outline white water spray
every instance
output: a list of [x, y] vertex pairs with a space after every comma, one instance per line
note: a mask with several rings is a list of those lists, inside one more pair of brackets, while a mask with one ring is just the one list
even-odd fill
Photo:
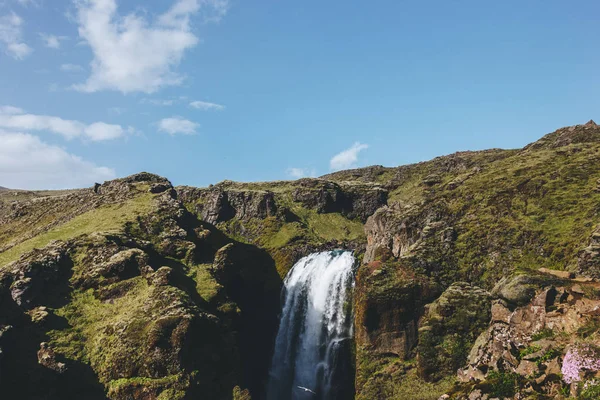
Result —
[[289, 272], [284, 282], [283, 297], [283, 308], [273, 356], [267, 393], [267, 400], [303, 400], [307, 399], [330, 400], [348, 398], [348, 387], [352, 385], [353, 376], [346, 376], [350, 369], [350, 350], [352, 335], [351, 294], [354, 283], [353, 269], [354, 257], [350, 251], [330, 251], [310, 255], [299, 260]]

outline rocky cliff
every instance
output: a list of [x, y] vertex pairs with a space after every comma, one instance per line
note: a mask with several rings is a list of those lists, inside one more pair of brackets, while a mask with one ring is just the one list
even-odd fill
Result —
[[519, 150], [494, 150], [458, 153], [417, 164], [392, 168], [378, 166], [334, 173], [318, 179], [255, 183], [222, 182], [207, 188], [173, 187], [168, 180], [145, 172], [85, 189], [56, 192], [0, 191], [0, 392], [8, 398], [39, 399], [97, 398], [102, 399], [261, 399], [278, 322], [279, 294], [283, 277], [297, 259], [313, 251], [334, 248], [352, 248], [359, 259], [355, 293], [356, 399], [459, 399], [592, 397], [600, 390], [595, 375], [600, 368], [600, 289], [595, 279], [600, 278], [600, 128], [594, 122], [561, 129]]

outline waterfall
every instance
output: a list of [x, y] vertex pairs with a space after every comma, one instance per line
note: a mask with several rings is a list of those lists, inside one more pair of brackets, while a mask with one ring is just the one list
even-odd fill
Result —
[[354, 258], [351, 252], [338, 250], [312, 254], [299, 260], [292, 268], [285, 279], [282, 293], [283, 307], [273, 355], [267, 392], [267, 400], [347, 400], [353, 398], [354, 382], [354, 373], [351, 362], [353, 329], [351, 300], [352, 289], [354, 285]]

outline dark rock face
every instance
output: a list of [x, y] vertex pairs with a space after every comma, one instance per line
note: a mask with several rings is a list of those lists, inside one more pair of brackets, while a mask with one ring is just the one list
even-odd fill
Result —
[[[19, 306], [28, 309], [41, 305], [53, 306], [65, 302], [68, 291], [65, 282], [71, 274], [72, 263], [67, 254], [67, 247], [62, 243], [54, 243], [44, 250], [35, 250], [14, 263], [0, 270], [0, 289], [9, 292], [13, 301]], [[52, 298], [47, 298], [47, 293], [51, 293]]]
[[[277, 195], [273, 191], [232, 186], [231, 182], [225, 182], [207, 189], [201, 189], [185, 187], [177, 188], [180, 198], [186, 203], [193, 204], [197, 214], [202, 216], [203, 220], [212, 224], [228, 221], [235, 217], [240, 220], [257, 219], [264, 219], [271, 216], [283, 217], [287, 222], [292, 222], [294, 218], [286, 208], [282, 209], [278, 206]], [[292, 200], [301, 204], [308, 209], [321, 213], [339, 213], [350, 219], [359, 219], [363, 222], [380, 207], [387, 203], [387, 191], [376, 185], [344, 185], [317, 179], [302, 179], [293, 183], [291, 190]]]
[[[393, 354], [402, 359], [409, 358], [417, 342], [418, 321], [423, 313], [423, 306], [436, 296], [438, 288], [422, 277], [416, 276], [409, 271], [397, 276], [389, 276], [395, 272], [378, 267], [379, 263], [373, 263], [368, 266], [360, 267], [357, 277], [357, 290], [355, 298], [355, 337], [358, 345], [371, 347], [376, 352], [382, 354]], [[386, 275], [388, 279], [385, 286], [379, 288], [376, 282]]]
[[302, 203], [305, 207], [315, 210], [319, 213], [340, 213], [348, 218], [352, 219], [357, 218], [364, 222], [371, 215], [380, 207], [387, 203], [387, 191], [380, 187], [374, 186], [339, 184], [333, 182], [311, 179], [302, 179], [298, 181], [298, 186], [292, 193], [293, 200]]
[[230, 243], [217, 251], [213, 265], [213, 272], [218, 281], [225, 287], [225, 292], [237, 305], [241, 312], [235, 323], [238, 325], [242, 368], [244, 372], [244, 385], [257, 395], [265, 385], [278, 323], [278, 314], [280, 310], [280, 301], [281, 281], [275, 269], [274, 263], [267, 253], [252, 246], [239, 243]]
[[277, 211], [273, 192], [267, 191], [245, 191], [223, 190], [218, 187], [210, 189], [185, 188], [178, 188], [180, 198], [185, 202], [195, 203], [195, 207], [199, 215], [201, 215], [203, 220], [211, 224], [228, 221], [235, 217], [244, 220], [251, 218], [256, 218], [263, 219], [267, 217], [276, 215]]

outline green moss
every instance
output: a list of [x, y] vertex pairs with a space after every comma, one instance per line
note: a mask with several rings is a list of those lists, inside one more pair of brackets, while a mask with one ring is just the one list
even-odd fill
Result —
[[555, 335], [553, 330], [549, 328], [543, 328], [543, 329], [536, 333], [537, 334], [532, 335], [532, 341], [536, 341], [548, 338], [552, 338]]
[[188, 274], [196, 283], [196, 289], [199, 295], [206, 301], [210, 303], [215, 299], [221, 290], [221, 286], [212, 275], [210, 271], [212, 264], [196, 264], [189, 267]]
[[551, 348], [546, 351], [543, 355], [536, 360], [537, 365], [539, 366], [544, 363], [560, 356], [561, 356], [562, 352], [558, 349], [554, 348]]
[[186, 392], [184, 391], [172, 389], [168, 389], [161, 392], [162, 393], [158, 396], [157, 400], [182, 400], [186, 397]]
[[418, 376], [414, 360], [401, 361], [397, 356], [374, 354], [366, 347], [357, 348], [357, 385], [359, 389], [356, 395], [356, 400], [388, 399], [393, 400], [436, 400], [451, 388], [454, 378], [448, 377], [436, 382], [426, 382]]
[[291, 223], [282, 224], [281, 228], [270, 234], [265, 235], [262, 239], [262, 243], [266, 248], [275, 249], [284, 247], [295, 239], [302, 237], [303, 233], [303, 229], [301, 224], [296, 222]]
[[63, 330], [55, 330], [48, 333], [55, 350], [66, 357], [90, 364], [94, 369], [102, 382], [108, 382], [110, 377], [121, 372], [120, 368], [127, 368], [132, 365], [139, 365], [142, 351], [133, 347], [130, 343], [124, 342], [115, 331], [120, 330], [129, 338], [140, 338], [139, 343], [143, 342], [142, 338], [146, 335], [147, 329], [152, 322], [150, 317], [144, 309], [144, 304], [151, 295], [151, 289], [143, 277], [134, 278], [136, 285], [125, 295], [110, 302], [102, 302], [94, 296], [93, 290], [76, 293], [69, 304], [62, 308], [55, 311], [58, 316], [66, 318], [71, 327]]
[[309, 227], [318, 237], [327, 241], [336, 240], [355, 240], [364, 237], [364, 230], [363, 226], [360, 222], [349, 220], [341, 215], [336, 213], [324, 214], [320, 214], [310, 211], [306, 217], [307, 223]]
[[523, 359], [525, 357], [529, 355], [540, 351], [541, 349], [542, 348], [538, 345], [531, 345], [523, 349], [519, 352], [519, 359]]
[[486, 387], [488, 390], [484, 391], [489, 394], [491, 398], [497, 397], [502, 398], [512, 398], [518, 390], [520, 377], [515, 373], [501, 372], [493, 370], [487, 375], [486, 380], [482, 385]]
[[115, 380], [108, 382], [109, 393], [123, 388], [129, 386], [140, 386], [151, 387], [160, 386], [160, 387], [178, 382], [181, 376], [177, 375], [170, 375], [165, 377], [157, 378], [141, 377], [123, 378]]
[[577, 335], [582, 338], [588, 338], [600, 331], [600, 322], [598, 319], [594, 318], [589, 320], [586, 324], [579, 328], [577, 332]]
[[593, 380], [594, 381], [589, 381], [584, 384], [580, 396], [580, 400], [596, 400], [600, 398], [600, 382]]
[[19, 258], [22, 254], [26, 253], [36, 248], [42, 248], [49, 244], [52, 240], [68, 240], [86, 234], [90, 234], [94, 232], [110, 233], [120, 231], [123, 227], [125, 223], [133, 221], [139, 216], [149, 212], [151, 209], [153, 195], [148, 193], [144, 193], [121, 204], [103, 206], [75, 217], [67, 222], [39, 235], [20, 243], [4, 252], [0, 254], [0, 267]]
[[251, 400], [250, 392], [246, 389], [242, 389], [238, 386], [236, 386], [233, 390], [233, 400]]

